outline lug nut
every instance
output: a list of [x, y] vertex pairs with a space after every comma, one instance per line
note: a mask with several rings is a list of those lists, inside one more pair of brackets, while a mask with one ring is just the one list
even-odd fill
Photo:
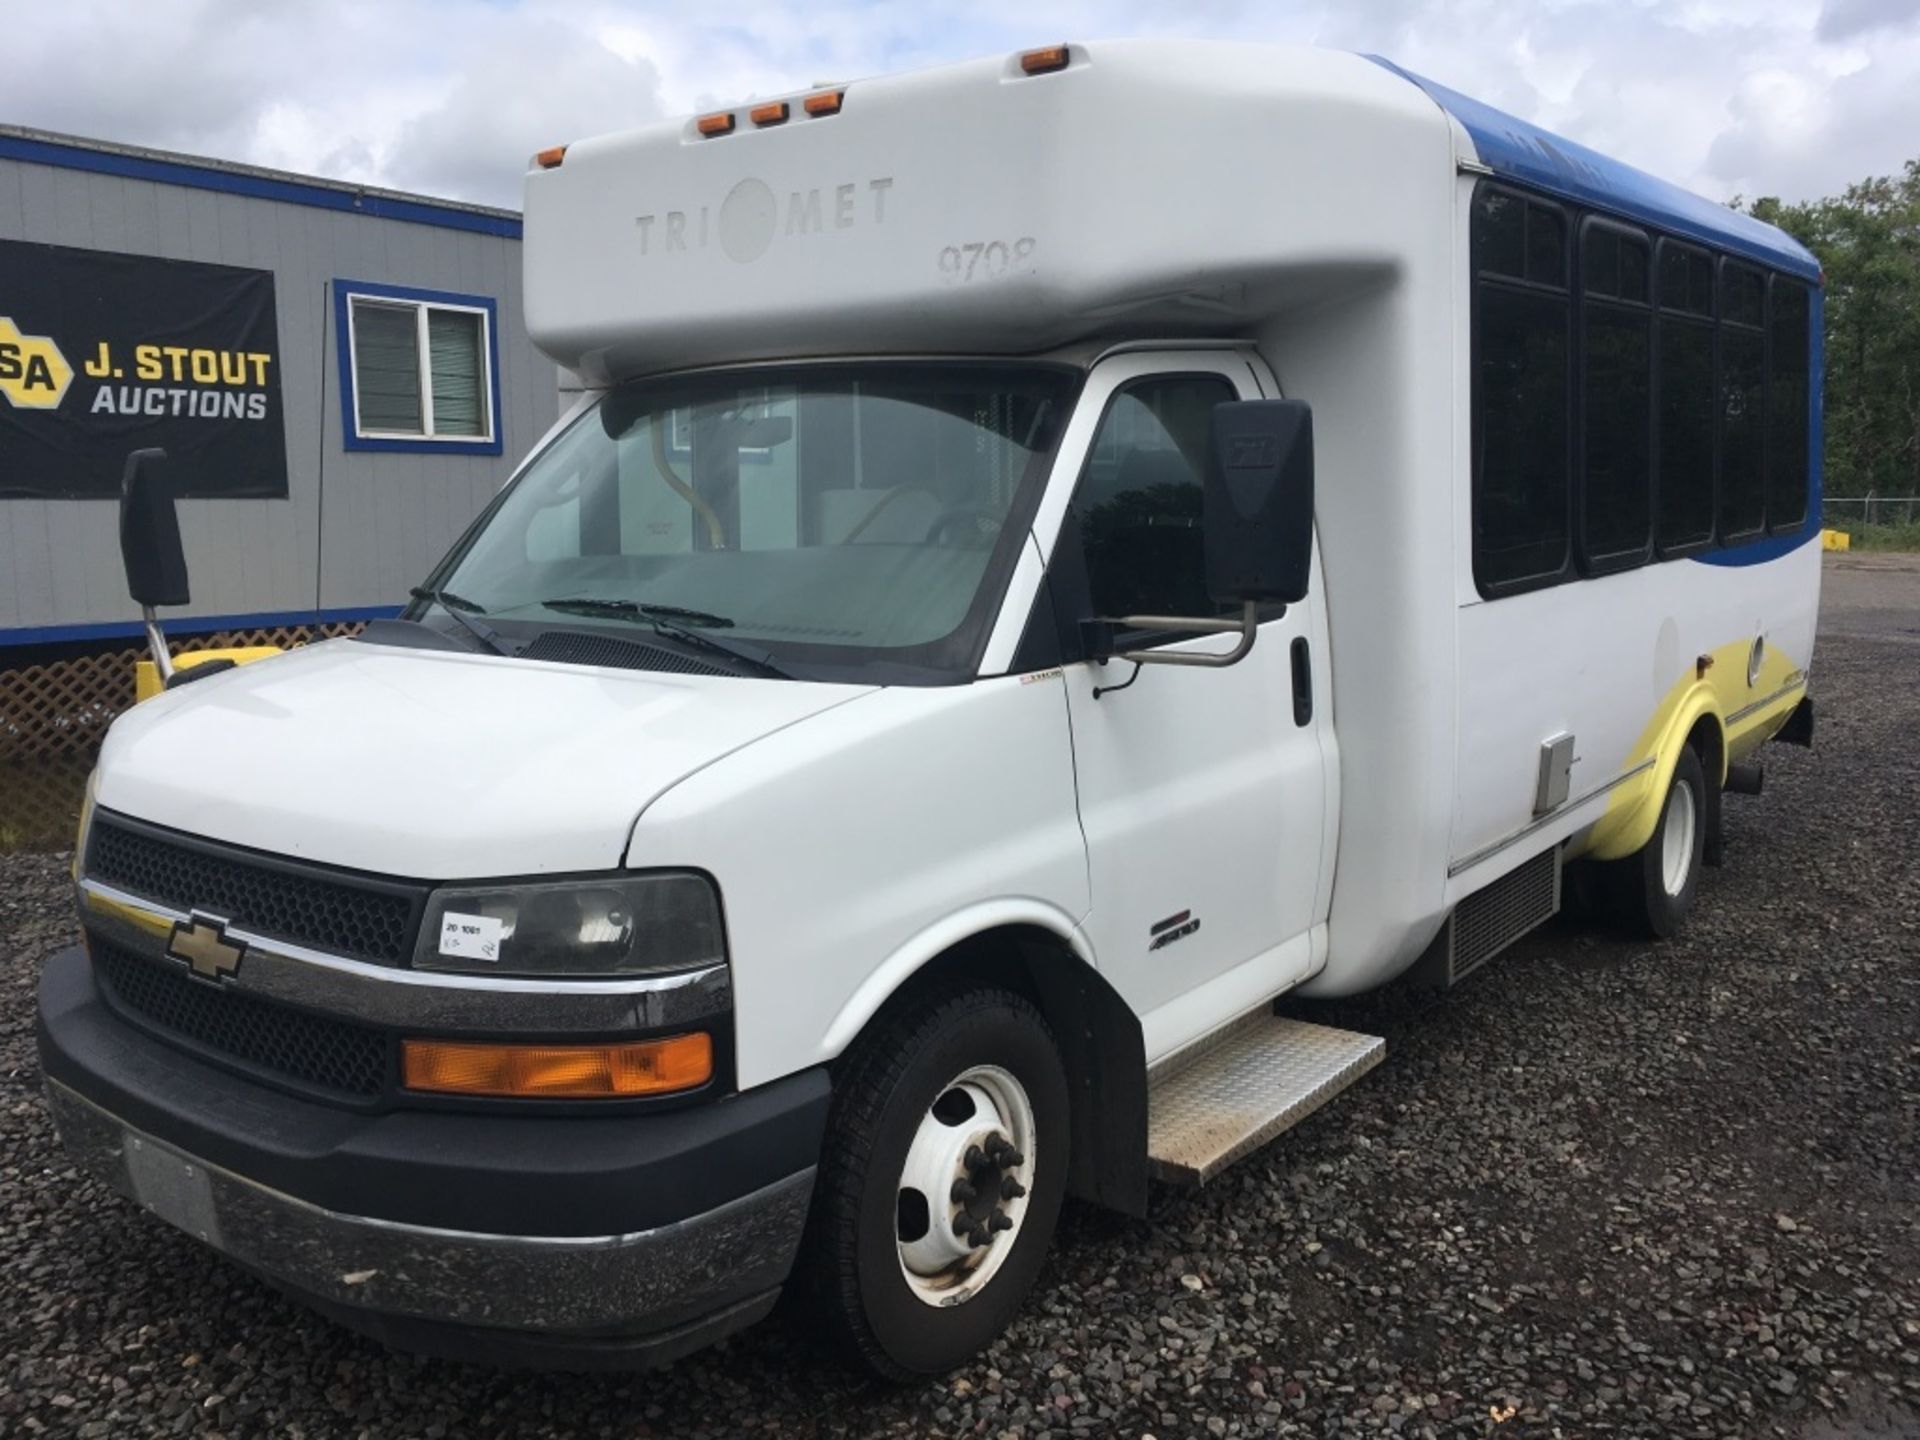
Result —
[[991, 1236], [988, 1229], [985, 1225], [976, 1225], [969, 1231], [967, 1238], [970, 1246], [977, 1248], [990, 1244]]
[[989, 1157], [978, 1145], [968, 1146], [963, 1159], [964, 1167], [971, 1172], [982, 1168], [989, 1163]]
[[975, 1227], [975, 1223], [969, 1215], [962, 1213], [955, 1217], [952, 1223], [952, 1229], [954, 1234], [959, 1237], [967, 1237]]
[[1011, 1176], [1007, 1176], [1002, 1181], [1000, 1192], [1002, 1200], [1012, 1200], [1022, 1197], [1027, 1193], [1026, 1188], [1018, 1180]]
[[950, 1200], [956, 1204], [963, 1204], [971, 1201], [977, 1197], [978, 1192], [975, 1186], [965, 1179], [957, 1179], [953, 1182], [950, 1192]]
[[1001, 1166], [1009, 1168], [1017, 1168], [1025, 1163], [1025, 1156], [1016, 1149], [1009, 1147], [997, 1157]]
[[990, 1217], [987, 1223], [990, 1230], [997, 1232], [1002, 1232], [1012, 1229], [1013, 1221], [1003, 1212], [996, 1210]]

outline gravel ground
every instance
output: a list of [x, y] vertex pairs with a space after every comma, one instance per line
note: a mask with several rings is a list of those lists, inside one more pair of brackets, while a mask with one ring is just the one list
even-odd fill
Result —
[[634, 1377], [516, 1376], [396, 1356], [329, 1326], [73, 1173], [59, 1152], [38, 1096], [30, 997], [41, 960], [70, 936], [61, 857], [0, 858], [0, 1108], [0, 1434], [384, 1436], [657, 1435], [1350, 1435], [1920, 1437], [1920, 1235], [1915, 1222], [1920, 1045], [1920, 565], [1829, 566], [1829, 630], [1816, 664], [1822, 719], [1816, 753], [1772, 747], [1764, 797], [1728, 800], [1730, 866], [1708, 873], [1686, 937], [1663, 947], [1623, 944], [1562, 924], [1530, 939], [1459, 991], [1433, 998], [1400, 989], [1302, 1012], [1388, 1037], [1388, 1060], [1353, 1092], [1201, 1193], [1161, 1192], [1146, 1223], [1070, 1208], [1049, 1271], [1012, 1332], [972, 1368], [915, 1391], [868, 1386], [819, 1353], [796, 1318], [782, 1317], [660, 1375]]

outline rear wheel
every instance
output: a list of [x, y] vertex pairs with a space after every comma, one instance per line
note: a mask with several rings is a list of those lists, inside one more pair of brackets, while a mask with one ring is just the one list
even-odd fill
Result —
[[1067, 1086], [1059, 1055], [1043, 1019], [1029, 1002], [1007, 991], [981, 989], [950, 991], [884, 1019], [858, 1043], [836, 1081], [835, 1105], [802, 1264], [823, 1319], [853, 1358], [883, 1377], [903, 1381], [944, 1372], [965, 1361], [1003, 1331], [1038, 1275], [1062, 1203], [1069, 1148]]
[[1690, 747], [1681, 751], [1654, 834], [1640, 851], [1606, 867], [1612, 901], [1609, 908], [1622, 927], [1645, 938], [1664, 939], [1676, 933], [1692, 908], [1701, 868], [1707, 831], [1708, 802], [1707, 779], [1698, 754]]

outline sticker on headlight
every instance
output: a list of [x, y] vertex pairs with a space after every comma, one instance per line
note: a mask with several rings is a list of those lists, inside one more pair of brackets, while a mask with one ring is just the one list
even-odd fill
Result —
[[505, 922], [501, 918], [448, 912], [442, 915], [438, 954], [494, 962], [499, 960]]

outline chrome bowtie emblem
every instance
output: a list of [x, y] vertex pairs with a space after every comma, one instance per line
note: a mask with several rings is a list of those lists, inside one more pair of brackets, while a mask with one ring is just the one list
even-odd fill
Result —
[[186, 962], [195, 975], [214, 981], [235, 976], [246, 951], [244, 942], [227, 938], [224, 921], [195, 912], [189, 919], [175, 924], [168, 943], [167, 955]]

